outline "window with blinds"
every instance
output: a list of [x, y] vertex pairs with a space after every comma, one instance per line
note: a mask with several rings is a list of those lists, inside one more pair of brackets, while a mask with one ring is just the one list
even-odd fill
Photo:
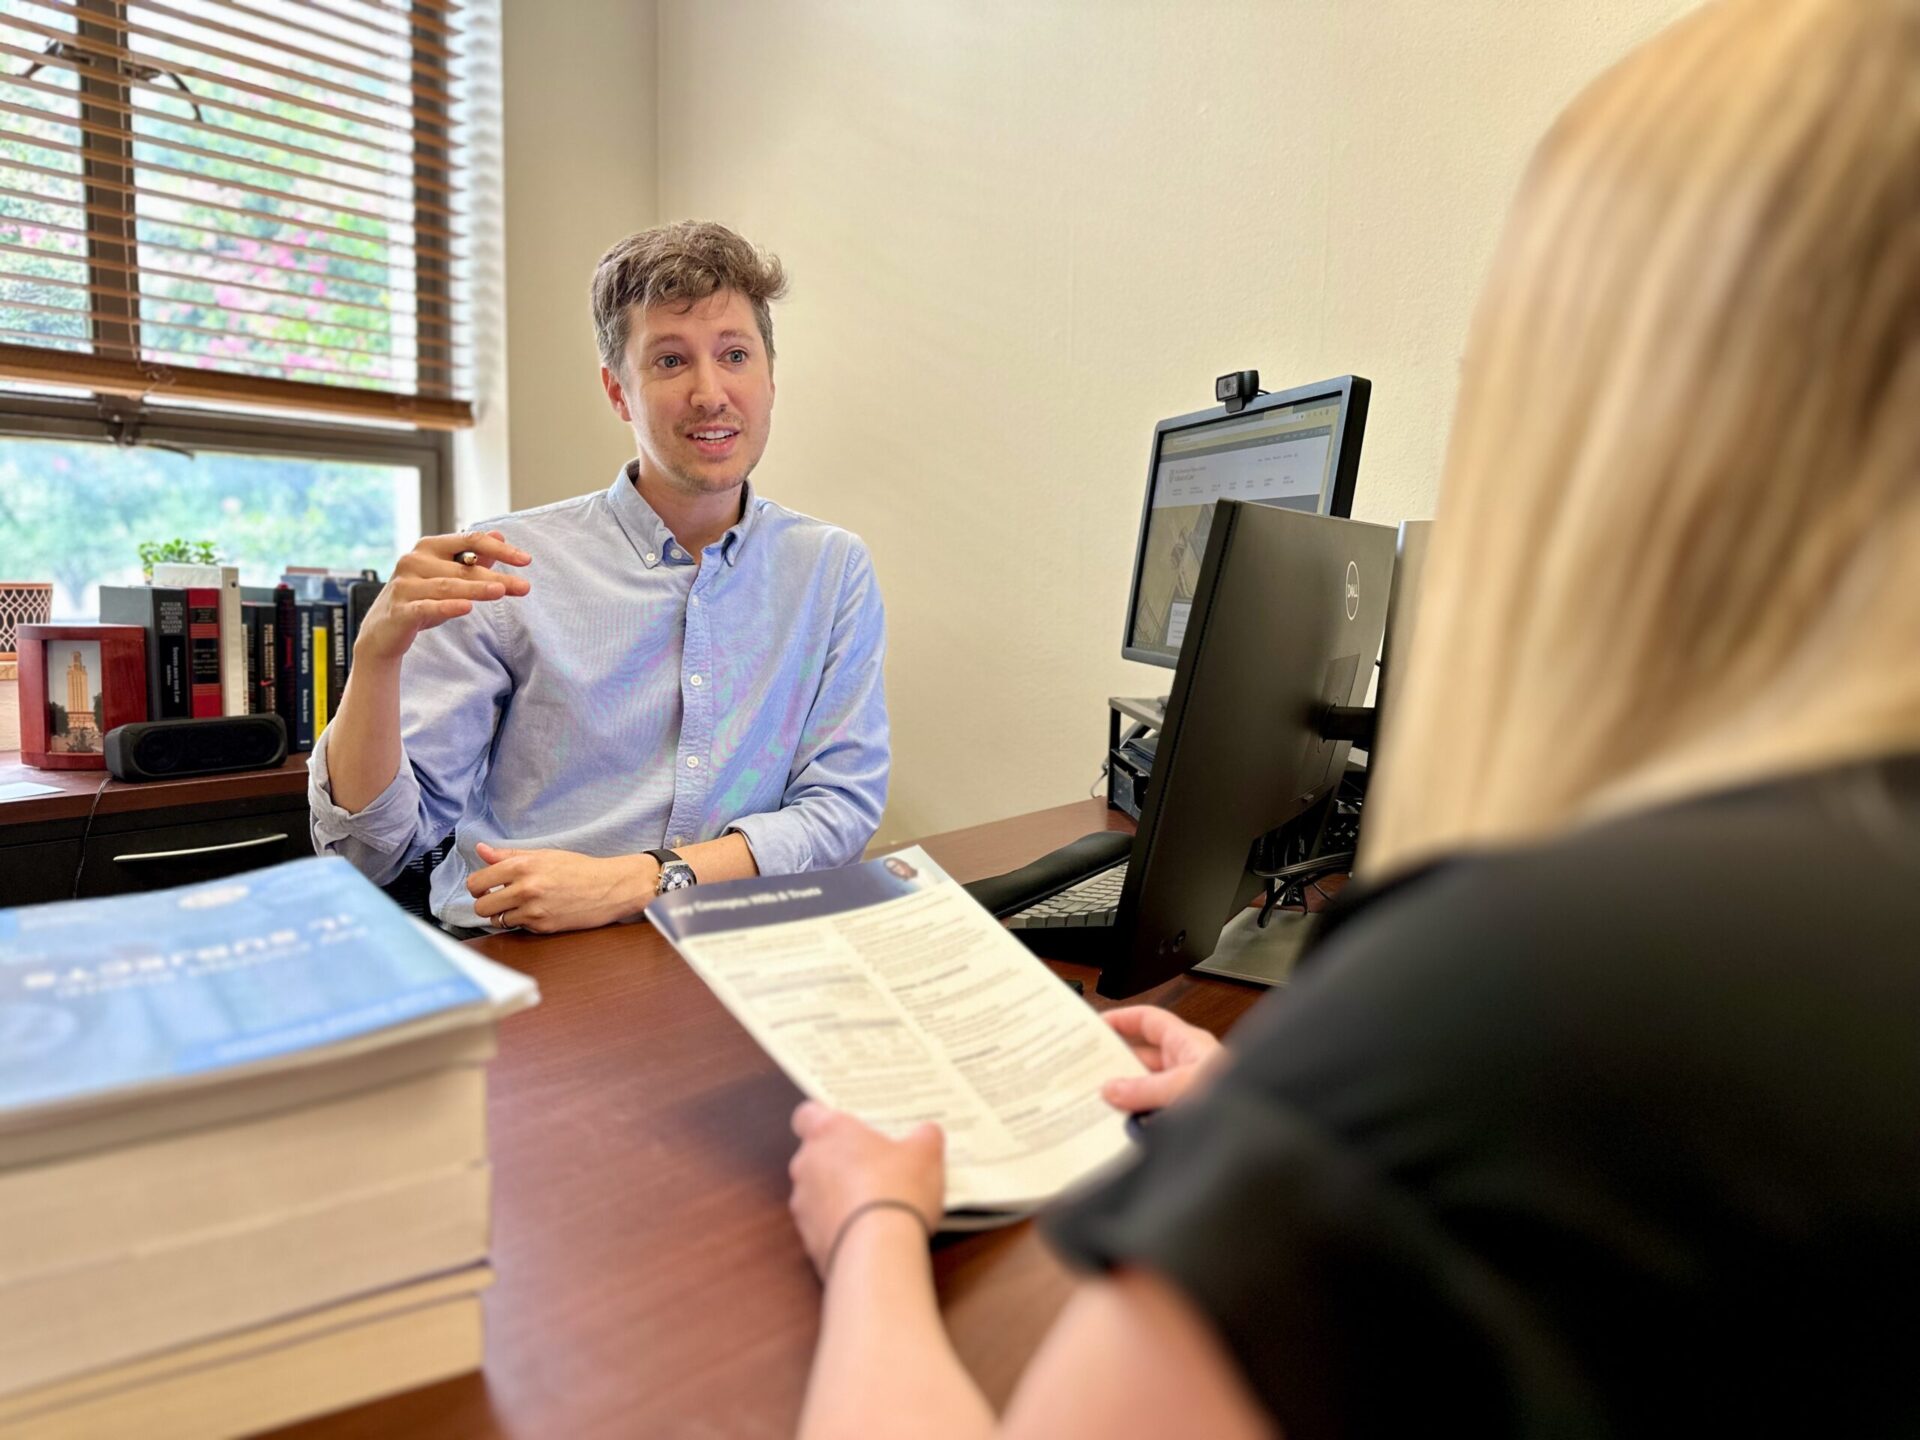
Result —
[[454, 428], [472, 423], [461, 131], [465, 75], [457, 0], [0, 0], [0, 381], [76, 387], [109, 396], [181, 400]]

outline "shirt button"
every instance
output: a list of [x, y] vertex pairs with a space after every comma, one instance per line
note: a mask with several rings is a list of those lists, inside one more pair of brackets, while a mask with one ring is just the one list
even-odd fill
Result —
[[700, 764], [699, 756], [687, 756], [686, 764], [689, 769], [697, 769]]
[[703, 685], [703, 677], [698, 674], [695, 674], [690, 677], [690, 684], [696, 688]]
[[647, 552], [643, 558], [645, 563], [650, 566], [654, 565], [658, 560], [658, 555], [653, 552]]
[[687, 843], [685, 837], [676, 835], [669, 838], [668, 844], [669, 848], [678, 849]]

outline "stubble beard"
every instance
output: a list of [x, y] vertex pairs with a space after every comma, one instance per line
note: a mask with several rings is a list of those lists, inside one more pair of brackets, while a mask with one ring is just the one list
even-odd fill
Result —
[[661, 464], [660, 473], [676, 491], [691, 498], [724, 494], [739, 488], [746, 482], [757, 466], [760, 457], [743, 458], [719, 476], [689, 468], [668, 461]]
[[736, 474], [718, 478], [706, 476], [674, 466], [662, 466], [662, 474], [672, 488], [689, 497], [719, 495], [738, 488], [746, 482], [755, 467], [755, 463], [749, 463]]

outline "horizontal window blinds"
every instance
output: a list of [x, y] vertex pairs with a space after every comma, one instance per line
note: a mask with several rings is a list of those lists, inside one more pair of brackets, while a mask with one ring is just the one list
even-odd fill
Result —
[[454, 428], [472, 423], [464, 155], [465, 71], [457, 0], [0, 0], [0, 380], [76, 386], [111, 395], [257, 406]]

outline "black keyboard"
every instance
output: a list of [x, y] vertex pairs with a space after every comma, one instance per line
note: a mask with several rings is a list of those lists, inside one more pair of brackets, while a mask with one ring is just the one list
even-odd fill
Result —
[[1105, 962], [1118, 938], [1117, 911], [1133, 840], [1122, 832], [1095, 832], [1058, 849], [1017, 870], [967, 884], [966, 890], [996, 917], [1008, 921], [1011, 932], [1030, 949], [1044, 957], [1098, 965]]
[[1110, 926], [1114, 923], [1128, 868], [1125, 861], [1084, 879], [1007, 917], [1008, 928], [1017, 930], [1096, 926]]

